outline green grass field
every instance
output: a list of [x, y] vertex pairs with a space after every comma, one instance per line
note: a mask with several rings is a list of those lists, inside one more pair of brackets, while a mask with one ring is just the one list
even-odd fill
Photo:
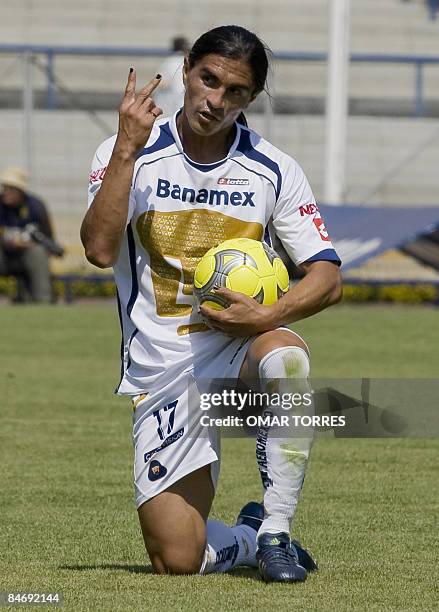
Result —
[[[62, 591], [65, 610], [183, 610], [247, 611], [260, 610], [436, 610], [438, 603], [435, 590], [437, 514], [437, 439], [321, 439], [315, 443], [293, 533], [315, 553], [321, 568], [302, 585], [264, 585], [253, 570], [242, 569], [228, 575], [177, 577], [152, 575], [142, 542], [133, 501], [131, 454], [131, 413], [128, 400], [111, 395], [118, 378], [119, 333], [115, 307], [109, 303], [27, 308], [1, 306], [0, 431], [0, 591]], [[314, 377], [438, 377], [439, 335], [437, 310], [422, 307], [340, 306], [297, 325], [311, 345]], [[212, 515], [232, 523], [244, 502], [261, 497], [259, 478], [253, 456], [253, 440], [224, 440], [222, 476]]]

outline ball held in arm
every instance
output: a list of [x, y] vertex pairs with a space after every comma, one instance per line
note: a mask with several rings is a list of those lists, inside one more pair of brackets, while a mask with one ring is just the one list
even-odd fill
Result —
[[289, 277], [286, 267], [277, 253], [265, 243], [247, 238], [237, 238], [225, 241], [210, 249], [199, 262], [194, 272], [194, 293], [199, 305], [204, 304], [216, 310], [222, 310], [230, 305], [225, 297], [217, 294], [215, 289], [222, 287], [244, 294], [254, 299], [259, 303], [265, 305], [273, 304], [289, 290]]

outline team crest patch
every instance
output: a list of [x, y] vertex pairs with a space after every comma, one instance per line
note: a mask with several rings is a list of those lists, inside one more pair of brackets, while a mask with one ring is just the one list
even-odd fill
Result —
[[164, 477], [167, 473], [167, 468], [162, 465], [159, 461], [155, 460], [152, 460], [149, 467], [148, 476], [149, 480], [154, 481], [158, 480]]

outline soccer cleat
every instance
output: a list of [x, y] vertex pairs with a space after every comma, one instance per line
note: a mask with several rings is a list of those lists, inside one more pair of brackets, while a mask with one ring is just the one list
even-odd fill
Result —
[[[238, 516], [236, 523], [237, 525], [246, 524], [258, 531], [262, 523], [264, 516], [264, 509], [263, 504], [252, 501], [246, 504], [241, 510]], [[291, 540], [291, 545], [296, 551], [299, 562], [299, 564], [309, 572], [317, 571], [318, 567], [311, 555], [297, 540]]]
[[236, 525], [244, 524], [249, 526], [256, 531], [258, 531], [262, 523], [264, 516], [264, 509], [262, 504], [257, 502], [251, 501], [246, 504], [241, 510], [236, 521]]
[[306, 580], [307, 572], [305, 568], [299, 564], [298, 555], [294, 546], [291, 546], [289, 535], [286, 533], [263, 533], [258, 539], [258, 548], [256, 554], [257, 559], [261, 576], [265, 582], [302, 582]]
[[[264, 506], [258, 502], [248, 502], [242, 509], [238, 516], [236, 523], [238, 525], [247, 525], [258, 532], [264, 518]], [[296, 540], [291, 540], [291, 548], [294, 548], [293, 554], [296, 554], [300, 565], [305, 568], [307, 572], [315, 572], [318, 568], [317, 564], [311, 556], [311, 554]]]
[[295, 548], [297, 553], [299, 564], [303, 567], [309, 572], [317, 571], [318, 569], [317, 563], [315, 561], [312, 557], [308, 550], [304, 549], [297, 540], [291, 540], [291, 546]]

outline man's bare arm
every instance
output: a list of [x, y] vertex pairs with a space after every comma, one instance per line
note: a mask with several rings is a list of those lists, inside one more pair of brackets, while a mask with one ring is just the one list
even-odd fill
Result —
[[221, 287], [217, 292], [231, 302], [231, 306], [221, 311], [216, 311], [204, 305], [200, 309], [202, 316], [206, 319], [210, 326], [232, 336], [249, 336], [290, 324], [310, 316], [338, 302], [342, 295], [342, 283], [340, 270], [336, 265], [328, 261], [318, 261], [301, 265], [306, 274], [302, 279], [279, 300], [274, 304], [269, 306], [261, 305], [256, 300], [244, 295]]
[[329, 261], [318, 261], [310, 263], [305, 263], [300, 266], [306, 274], [283, 298], [273, 305], [275, 321], [277, 326], [290, 324], [313, 315], [340, 301], [342, 294], [342, 281], [340, 269], [336, 264]]
[[119, 127], [115, 145], [101, 187], [86, 214], [81, 227], [81, 237], [87, 259], [93, 264], [101, 268], [111, 267], [117, 259], [126, 226], [131, 185], [136, 157], [149, 138], [155, 121], [162, 112], [150, 97], [162, 78], [158, 75], [136, 94], [136, 72], [131, 68], [122, 103], [119, 110]]

